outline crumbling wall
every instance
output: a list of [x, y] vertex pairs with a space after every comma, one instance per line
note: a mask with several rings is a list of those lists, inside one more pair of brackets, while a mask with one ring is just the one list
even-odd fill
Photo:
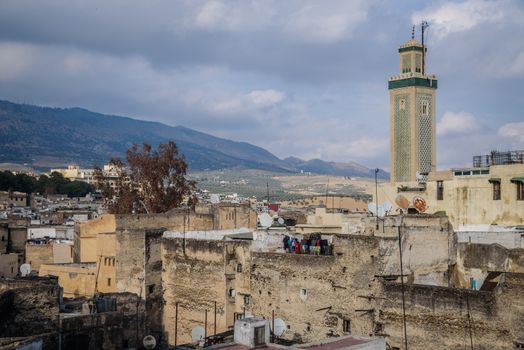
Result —
[[[212, 335], [215, 330], [215, 304], [216, 306], [216, 332], [222, 332], [233, 326], [235, 313], [243, 312], [243, 307], [246, 295], [250, 303], [249, 292], [250, 258], [250, 241], [225, 241], [176, 238], [163, 238], [163, 263], [164, 267], [163, 280], [165, 305], [164, 310], [164, 324], [170, 346], [175, 344], [175, 337], [178, 344], [191, 342], [191, 332], [196, 326], [205, 327], [205, 313], [207, 309], [207, 334]], [[178, 319], [176, 313], [178, 303]], [[231, 293], [232, 288], [235, 292]]]
[[[494, 292], [474, 291], [473, 290], [405, 284], [406, 318], [409, 349], [425, 349], [432, 348], [437, 344], [440, 349], [458, 349], [471, 346], [471, 340], [475, 349], [508, 349], [514, 347], [514, 343], [522, 333], [522, 321], [524, 314], [524, 304], [521, 300], [521, 295], [511, 301], [504, 295], [511, 294], [515, 297], [524, 291], [520, 282], [510, 293], [507, 287], [500, 286], [500, 289]], [[402, 306], [402, 286], [398, 283], [385, 283], [381, 295], [379, 320], [384, 326], [384, 332], [387, 337], [387, 341], [390, 346], [402, 348], [404, 340]], [[518, 305], [509, 306], [516, 300]]]
[[4, 279], [0, 279], [0, 337], [22, 337], [56, 331], [59, 312], [59, 306], [60, 290], [56, 278], [35, 278], [12, 279], [8, 280]]
[[447, 286], [449, 282], [449, 265], [454, 264], [455, 256], [453, 234], [451, 227], [445, 217], [416, 215], [403, 217], [402, 221], [393, 217], [381, 221], [380, 231], [374, 228], [375, 221], [370, 220], [361, 234], [346, 234], [334, 235], [333, 240], [334, 251], [333, 256], [317, 256], [276, 253], [253, 253], [251, 286], [253, 298], [251, 311], [255, 314], [270, 318], [275, 311], [275, 317], [282, 318], [289, 327], [283, 338], [307, 342], [331, 336], [341, 335], [345, 324], [352, 333], [366, 335], [383, 333], [383, 326], [379, 318], [380, 309], [376, 303], [380, 299], [381, 281], [388, 278], [396, 279], [400, 273], [398, 232], [400, 227], [404, 273], [406, 282], [423, 281], [427, 283]]
[[253, 301], [251, 310], [253, 314], [270, 318], [275, 311], [275, 317], [283, 319], [287, 326], [284, 338], [302, 342], [309, 342], [324, 338], [343, 334], [344, 321], [349, 324], [350, 331], [356, 334], [372, 334], [374, 329], [374, 308], [370, 303], [376, 295], [376, 275], [381, 275], [383, 267], [380, 257], [380, 246], [378, 237], [350, 235], [339, 235], [334, 241], [334, 256], [322, 256], [270, 253], [253, 253], [251, 282]]

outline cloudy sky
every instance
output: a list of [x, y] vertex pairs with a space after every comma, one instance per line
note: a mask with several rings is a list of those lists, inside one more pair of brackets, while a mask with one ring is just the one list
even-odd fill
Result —
[[340, 161], [353, 160], [372, 167], [388, 167], [389, 151], [388, 77], [399, 73], [398, 46], [410, 38], [412, 25], [424, 19], [431, 23], [428, 35], [428, 72], [438, 75], [437, 107], [439, 168], [471, 164], [471, 155], [484, 153], [494, 149], [524, 149], [524, 0], [409, 1], [367, 0], [161, 0], [141, 1], [119, 0], [48, 0], [44, 1], [0, 0], [0, 99], [33, 104], [64, 107], [78, 106], [101, 112], [163, 122], [170, 125], [182, 125], [223, 137], [249, 142], [264, 147], [280, 157], [292, 156]]

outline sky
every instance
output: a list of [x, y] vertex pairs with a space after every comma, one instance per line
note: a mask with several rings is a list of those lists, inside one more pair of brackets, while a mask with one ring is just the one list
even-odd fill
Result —
[[388, 78], [399, 73], [398, 47], [410, 39], [412, 25], [425, 20], [430, 24], [427, 34], [427, 73], [436, 74], [439, 81], [437, 96], [437, 161], [439, 169], [471, 165], [472, 156], [495, 150], [524, 149], [524, 0], [413, 1], [363, 0], [167, 0], [136, 1], [130, 0], [48, 0], [44, 1], [0, 0], [0, 99], [23, 103], [61, 107], [82, 107], [98, 112], [185, 126], [215, 135], [264, 147], [279, 157], [295, 156], [305, 159], [317, 158], [339, 162], [355, 161], [370, 167], [389, 168], [389, 109]]

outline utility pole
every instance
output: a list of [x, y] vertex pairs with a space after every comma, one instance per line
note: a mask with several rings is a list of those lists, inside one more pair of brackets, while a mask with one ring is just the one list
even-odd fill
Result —
[[376, 230], [379, 230], [379, 226], [378, 209], [378, 174], [379, 170], [377, 167], [375, 170], [375, 180], [376, 194], [375, 198], [376, 210], [375, 216], [376, 214]]
[[402, 217], [400, 217], [400, 223], [397, 228], [398, 228], [399, 249], [400, 259], [400, 272], [401, 282], [402, 304], [403, 318], [404, 336], [405, 350], [408, 350], [407, 335], [406, 320], [405, 305], [405, 301], [404, 278], [403, 270], [402, 247], [402, 238], [401, 231], [402, 221]]

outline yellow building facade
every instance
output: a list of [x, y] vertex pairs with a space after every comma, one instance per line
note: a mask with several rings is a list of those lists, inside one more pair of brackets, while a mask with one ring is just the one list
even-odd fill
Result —
[[466, 225], [504, 225], [515, 226], [524, 225], [524, 164], [507, 164], [503, 165], [495, 165], [485, 168], [452, 169], [445, 171], [431, 172], [426, 183], [413, 182], [392, 184], [388, 183], [379, 184], [378, 199], [379, 203], [386, 201], [393, 203], [393, 213], [399, 209], [407, 203], [409, 207], [415, 208], [420, 212], [427, 213], [446, 212], [452, 225], [457, 229]]

